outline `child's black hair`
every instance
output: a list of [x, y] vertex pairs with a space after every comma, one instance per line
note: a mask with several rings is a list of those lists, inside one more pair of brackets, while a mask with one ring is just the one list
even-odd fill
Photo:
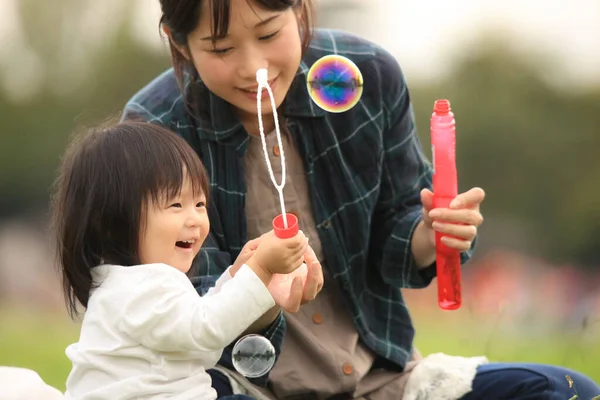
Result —
[[91, 269], [103, 263], [127, 266], [140, 264], [139, 251], [140, 233], [145, 222], [145, 209], [149, 204], [158, 203], [163, 195], [170, 197], [179, 194], [186, 174], [190, 177], [194, 195], [205, 194], [208, 202], [209, 186], [206, 170], [193, 149], [181, 138], [166, 128], [146, 122], [127, 121], [92, 129], [74, 138], [63, 157], [52, 200], [53, 214], [53, 228], [56, 235], [57, 255], [62, 272], [63, 288], [71, 317], [77, 315], [77, 301], [86, 308], [93, 284]]

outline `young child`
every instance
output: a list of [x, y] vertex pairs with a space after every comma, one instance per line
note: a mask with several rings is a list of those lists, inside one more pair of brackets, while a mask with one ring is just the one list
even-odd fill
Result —
[[59, 259], [63, 275], [63, 284], [71, 316], [77, 315], [77, 302], [85, 307], [79, 342], [67, 347], [66, 354], [74, 365], [67, 381], [66, 398], [81, 400], [90, 399], [216, 399], [217, 395], [205, 370], [217, 364], [224, 347], [236, 339], [255, 321], [276, 304], [267, 287], [274, 273], [289, 273], [301, 265], [308, 247], [306, 237], [301, 232], [291, 239], [280, 240], [271, 232], [265, 234], [247, 260], [239, 260], [219, 277], [214, 286], [203, 296], [198, 295], [187, 275], [209, 231], [209, 222], [206, 211], [209, 189], [206, 171], [194, 151], [184, 140], [160, 126], [142, 122], [127, 122], [96, 129], [76, 139], [68, 149], [62, 163], [53, 205]]

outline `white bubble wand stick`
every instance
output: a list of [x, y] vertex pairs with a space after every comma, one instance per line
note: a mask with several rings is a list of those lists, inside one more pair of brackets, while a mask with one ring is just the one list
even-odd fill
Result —
[[[257, 93], [257, 108], [259, 128], [265, 160], [268, 170], [272, 182], [278, 192], [280, 201], [280, 205], [282, 212], [283, 230], [277, 228], [277, 216], [273, 222], [274, 228], [278, 237], [285, 238], [294, 236], [297, 232], [298, 226], [296, 220], [292, 227], [288, 227], [288, 219], [286, 213], [283, 193], [283, 189], [285, 185], [286, 169], [285, 156], [280, 132], [276, 106], [273, 94], [268, 82], [268, 73], [266, 69], [258, 69], [256, 75], [256, 79], [258, 84]], [[275, 131], [280, 152], [282, 171], [281, 183], [277, 184], [268, 155], [262, 117], [262, 109], [261, 104], [263, 87], [268, 92], [273, 113], [275, 127]]]
[[[281, 139], [275, 102], [271, 89], [268, 84], [267, 69], [259, 69], [256, 74], [256, 79], [258, 83], [257, 96], [257, 105], [259, 128], [265, 159], [272, 183], [278, 191], [282, 213], [273, 220], [273, 226], [276, 236], [280, 238], [291, 238], [298, 232], [298, 221], [294, 215], [290, 214], [292, 224], [289, 226], [285, 209], [283, 190], [285, 183], [286, 172], [284, 152]], [[256, 378], [264, 375], [271, 370], [275, 362], [275, 350], [271, 342], [263, 336], [252, 334], [240, 338], [236, 343], [232, 351], [232, 364], [239, 373], [248, 378]], [[272, 167], [268, 156], [262, 118], [261, 105], [263, 87], [267, 90], [269, 94], [275, 122], [275, 128], [280, 152], [282, 167], [282, 176], [280, 185], [276, 182]], [[274, 274], [268, 290], [289, 293], [294, 273], [286, 275]], [[279, 217], [282, 217], [282, 226], [279, 225]], [[305, 266], [304, 270], [304, 277], [307, 271]], [[297, 271], [302, 269], [298, 267]]]

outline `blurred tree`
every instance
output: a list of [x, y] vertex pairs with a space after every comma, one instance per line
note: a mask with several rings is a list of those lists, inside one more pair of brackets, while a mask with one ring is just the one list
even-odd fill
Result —
[[[110, 9], [116, 12], [100, 24], [93, 19], [100, 17], [93, 14], [95, 1], [87, 0], [61, 0], [57, 2], [40, 2], [33, 0], [19, 0], [19, 13], [23, 47], [16, 51], [32, 51], [40, 60], [43, 67], [35, 96], [18, 102], [6, 87], [0, 88], [0, 119], [3, 124], [3, 133], [0, 138], [0, 217], [23, 213], [36, 208], [46, 209], [48, 199], [48, 190], [54, 178], [60, 155], [64, 151], [69, 135], [78, 128], [118, 114], [127, 99], [160, 71], [170, 66], [166, 52], [156, 52], [134, 40], [131, 31], [132, 1]], [[8, 64], [8, 69], [20, 66]]]

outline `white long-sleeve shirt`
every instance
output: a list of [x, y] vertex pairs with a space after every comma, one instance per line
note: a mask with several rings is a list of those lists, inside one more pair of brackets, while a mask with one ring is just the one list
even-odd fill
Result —
[[217, 363], [225, 347], [275, 304], [265, 285], [247, 265], [242, 266], [233, 279], [227, 271], [220, 277], [215, 286], [205, 296], [200, 297], [185, 274], [165, 264], [150, 264], [128, 267], [105, 265], [94, 268], [94, 280], [101, 283], [92, 291], [82, 323], [79, 342], [70, 345], [65, 352], [74, 365], [67, 381], [66, 398], [76, 400], [177, 399], [216, 400], [216, 392], [211, 387], [211, 378], [205, 371]]

